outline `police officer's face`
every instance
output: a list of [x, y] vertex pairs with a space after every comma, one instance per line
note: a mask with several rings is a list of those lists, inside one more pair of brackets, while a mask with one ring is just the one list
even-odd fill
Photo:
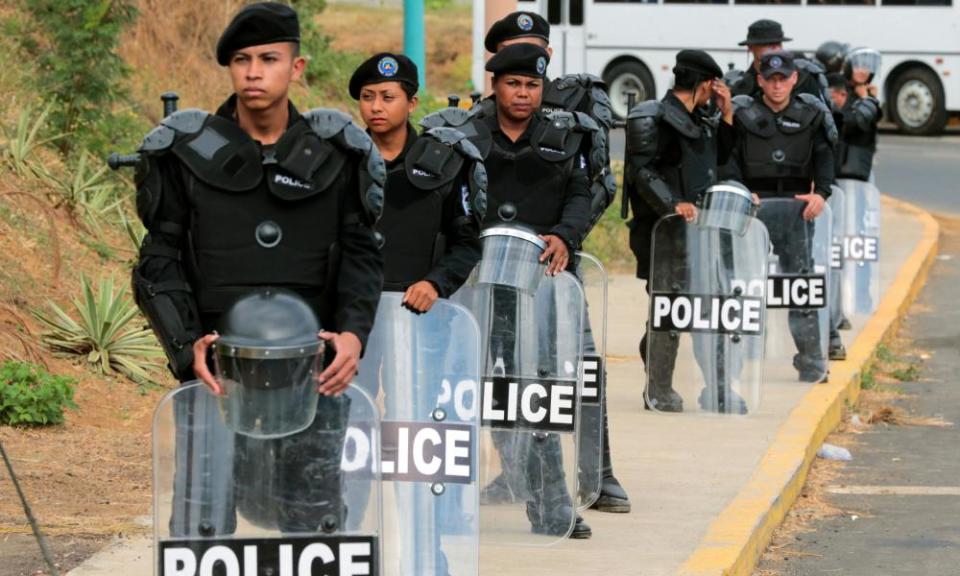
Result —
[[493, 88], [499, 113], [504, 114], [514, 120], [521, 121], [526, 120], [540, 107], [543, 90], [543, 82], [542, 78], [537, 78], [515, 74], [505, 74], [494, 79]]
[[379, 134], [387, 133], [405, 127], [409, 117], [417, 107], [417, 97], [408, 98], [400, 82], [393, 81], [367, 85], [362, 88], [360, 93], [359, 106], [362, 119], [371, 132]]
[[848, 95], [846, 89], [837, 87], [838, 88], [830, 88], [831, 98], [835, 106], [842, 109], [845, 105], [847, 100]]
[[793, 89], [797, 82], [798, 75], [796, 71], [787, 76], [777, 73], [766, 79], [758, 73], [757, 78], [758, 82], [766, 98], [773, 104], [778, 106], [786, 103], [789, 99]]
[[239, 50], [232, 55], [228, 65], [234, 90], [240, 103], [248, 109], [261, 110], [271, 107], [286, 96], [290, 83], [299, 80], [306, 64], [303, 58], [295, 55], [295, 45], [288, 42], [281, 42], [250, 47]]

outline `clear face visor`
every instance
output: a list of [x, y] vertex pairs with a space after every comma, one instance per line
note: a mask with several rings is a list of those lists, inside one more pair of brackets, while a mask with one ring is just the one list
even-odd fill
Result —
[[324, 347], [322, 341], [312, 345], [286, 348], [261, 348], [232, 346], [227, 342], [217, 342], [214, 355], [216, 376], [223, 389], [223, 394], [219, 397], [221, 413], [227, 426], [237, 433], [258, 438], [276, 438], [299, 432], [310, 426], [316, 414], [318, 393], [316, 377], [323, 365]]
[[501, 227], [497, 226], [486, 229], [481, 234], [483, 245], [482, 258], [480, 262], [478, 279], [479, 283], [510, 286], [531, 294], [536, 292], [545, 269], [545, 263], [540, 262], [540, 257], [546, 248], [546, 243], [531, 231], [505, 226]]
[[866, 82], [879, 72], [881, 64], [881, 55], [878, 51], [868, 48], [857, 48], [849, 53], [846, 58], [846, 62], [852, 72], [853, 82]]
[[698, 202], [700, 210], [698, 214], [698, 224], [702, 226], [725, 229], [741, 234], [746, 232], [757, 212], [757, 206], [753, 201], [752, 195], [747, 191], [736, 186], [724, 184], [720, 184], [711, 187], [702, 194]]

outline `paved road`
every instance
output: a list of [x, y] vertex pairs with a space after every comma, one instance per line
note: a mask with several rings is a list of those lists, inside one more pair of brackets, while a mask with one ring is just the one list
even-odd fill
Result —
[[[782, 562], [779, 554], [769, 556], [758, 568], [759, 575], [810, 576], [818, 574], [899, 576], [903, 575], [960, 574], [960, 381], [955, 377], [960, 367], [960, 309], [956, 305], [956, 287], [960, 274], [960, 218], [942, 218], [940, 256], [919, 299], [910, 310], [901, 333], [909, 339], [909, 346], [930, 354], [918, 382], [903, 383], [904, 398], [897, 403], [916, 415], [938, 416], [957, 425], [947, 428], [925, 427], [879, 427], [857, 438], [853, 461], [833, 483], [834, 487], [858, 494], [834, 494], [827, 497], [831, 504], [852, 512], [815, 523], [813, 533], [801, 535], [789, 549], [799, 553]], [[876, 179], [883, 192], [918, 205], [940, 216], [960, 214], [960, 136], [953, 134], [937, 138], [917, 138], [882, 134]]]
[[956, 425], [949, 427], [905, 426], [877, 427], [859, 437], [852, 449], [853, 459], [832, 482], [826, 492], [849, 492], [828, 494], [826, 500], [847, 513], [814, 523], [814, 532], [798, 536], [789, 547], [791, 554], [770, 553], [759, 566], [757, 575], [808, 576], [823, 574], [842, 576], [873, 576], [954, 575], [960, 573], [960, 395], [960, 381], [955, 377], [960, 367], [960, 309], [956, 305], [956, 287], [960, 272], [960, 219], [942, 220], [941, 255], [918, 301], [911, 308], [901, 333], [909, 339], [909, 346], [930, 355], [917, 382], [904, 383], [901, 390], [907, 395], [897, 403], [914, 415], [940, 417]]

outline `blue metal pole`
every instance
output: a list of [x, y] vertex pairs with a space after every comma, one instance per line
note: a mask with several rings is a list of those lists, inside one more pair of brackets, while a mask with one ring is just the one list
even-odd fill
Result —
[[426, 87], [426, 64], [424, 10], [424, 0], [404, 0], [404, 54], [413, 60], [418, 67], [420, 87]]

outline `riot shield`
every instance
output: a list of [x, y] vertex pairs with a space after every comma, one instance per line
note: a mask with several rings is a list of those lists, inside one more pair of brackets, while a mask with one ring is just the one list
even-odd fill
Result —
[[831, 226], [831, 247], [829, 285], [830, 331], [834, 332], [840, 329], [845, 319], [843, 303], [844, 238], [845, 222], [845, 197], [843, 189], [837, 186], [831, 186], [831, 195], [827, 202], [830, 207], [832, 219]]
[[647, 381], [644, 400], [652, 409], [665, 412], [699, 412], [743, 415], [755, 412], [760, 404], [765, 318], [762, 294], [766, 278], [767, 231], [757, 219], [747, 214], [713, 210], [701, 210], [693, 223], [678, 215], [661, 218], [654, 227], [650, 279], [648, 283], [650, 298], [646, 357]]
[[829, 283], [832, 216], [829, 205], [825, 205], [820, 215], [812, 220], [804, 220], [802, 214], [806, 206], [803, 201], [790, 198], [771, 198], [762, 200], [758, 216], [769, 230], [771, 249], [768, 259], [768, 279], [765, 297], [768, 312], [764, 377], [767, 381], [790, 382], [796, 381], [819, 382], [827, 376], [830, 314], [829, 305]]
[[[294, 574], [303, 574], [339, 569], [339, 574], [379, 574], [380, 554], [379, 425], [377, 412], [368, 394], [353, 386], [337, 397], [315, 396], [318, 407], [312, 423], [306, 430], [282, 437], [264, 438], [237, 433], [224, 418], [225, 403], [199, 382], [187, 384], [164, 396], [155, 413], [153, 427], [155, 569], [158, 576], [176, 576], [198, 574]], [[358, 497], [358, 491], [369, 504], [363, 512], [348, 509], [345, 503]]]
[[[466, 576], [479, 574], [479, 493], [477, 469], [477, 448], [480, 431], [478, 384], [480, 380], [480, 331], [471, 313], [462, 306], [441, 298], [427, 313], [417, 315], [402, 306], [403, 292], [384, 292], [381, 296], [374, 327], [358, 371], [357, 383], [382, 405], [381, 442], [381, 462], [384, 487], [383, 575], [388, 576]], [[364, 506], [364, 502], [349, 502], [350, 509]]]
[[583, 510], [588, 508], [599, 498], [603, 476], [603, 462], [604, 422], [606, 409], [605, 388], [606, 379], [605, 362], [607, 297], [607, 273], [601, 262], [592, 255], [580, 252], [577, 274], [583, 286], [586, 300], [586, 311], [584, 323], [583, 351], [580, 364], [582, 375], [580, 422], [578, 441], [578, 482], [577, 501], [578, 509]]
[[457, 295], [458, 300], [468, 305], [479, 321], [483, 342], [484, 367], [481, 390], [480, 497], [481, 544], [547, 546], [566, 537], [572, 531], [576, 516], [577, 452], [580, 389], [582, 374], [578, 367], [582, 352], [584, 296], [580, 281], [568, 271], [554, 277], [544, 276], [542, 266], [534, 284], [527, 278], [518, 284], [484, 282], [484, 278], [504, 277], [476, 273]]
[[879, 279], [880, 201], [880, 192], [873, 183], [858, 180], [842, 179], [837, 181], [840, 188], [844, 189], [845, 201], [843, 255], [844, 261], [843, 286], [844, 296], [843, 301], [845, 314], [850, 317], [871, 315], [879, 304], [880, 294]]

